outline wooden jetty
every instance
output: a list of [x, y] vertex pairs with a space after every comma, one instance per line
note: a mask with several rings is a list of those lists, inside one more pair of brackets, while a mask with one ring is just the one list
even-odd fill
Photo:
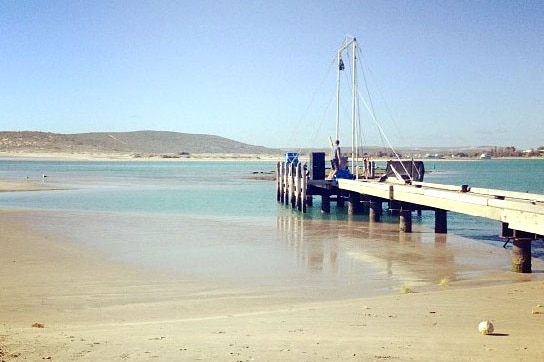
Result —
[[381, 181], [374, 179], [348, 179], [326, 180], [324, 176], [324, 165], [308, 170], [298, 162], [278, 162], [276, 170], [277, 200], [302, 212], [306, 212], [313, 202], [313, 196], [321, 196], [321, 211], [329, 214], [331, 201], [336, 201], [339, 206], [347, 205], [347, 214], [356, 214], [368, 212], [370, 222], [380, 222], [385, 202], [392, 213], [399, 215], [399, 232], [412, 232], [412, 212], [421, 213], [424, 209], [435, 212], [435, 233], [447, 233], [447, 211], [496, 220], [500, 222], [502, 226], [500, 237], [513, 242], [512, 267], [513, 272], [531, 273], [531, 240], [544, 239], [544, 195], [480, 188], [472, 188], [468, 185], [449, 185], [420, 182], [403, 182], [396, 179]]

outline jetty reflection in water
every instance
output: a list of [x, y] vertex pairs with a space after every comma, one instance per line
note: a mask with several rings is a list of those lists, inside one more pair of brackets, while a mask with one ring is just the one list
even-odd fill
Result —
[[345, 220], [317, 220], [305, 218], [299, 215], [278, 216], [277, 226], [282, 240], [294, 255], [297, 261], [314, 279], [333, 280], [337, 286], [352, 286], [366, 294], [373, 294], [401, 290], [403, 286], [428, 288], [436, 287], [446, 279], [450, 284], [460, 281], [473, 281], [478, 278], [494, 278], [490, 275], [502, 271], [508, 272], [510, 266], [510, 255], [508, 250], [450, 234], [438, 234], [417, 225], [412, 233], [401, 233], [397, 222], [390, 222], [371, 223], [360, 217], [349, 217]]
[[[230, 288], [258, 290], [267, 293], [307, 298], [348, 298], [400, 292], [405, 285], [418, 292], [437, 287], [441, 280], [448, 279], [451, 284], [484, 279], [505, 280], [512, 277], [509, 250], [453, 235], [438, 235], [417, 225], [410, 234], [399, 233], [398, 223], [388, 222], [370, 223], [360, 218], [336, 219], [332, 216], [318, 219], [307, 218], [292, 212], [281, 212], [274, 218], [210, 218], [152, 214], [96, 212], [33, 212], [22, 217], [32, 217], [32, 228], [97, 250], [107, 259], [117, 262], [128, 263], [154, 271], [173, 273], [187, 279]], [[16, 217], [17, 213], [11, 213], [5, 217]]]

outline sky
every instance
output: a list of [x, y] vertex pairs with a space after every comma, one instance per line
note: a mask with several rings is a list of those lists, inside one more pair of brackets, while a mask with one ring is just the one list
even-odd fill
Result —
[[[508, 146], [524, 149], [544, 146], [544, 2], [540, 0], [509, 1], [495, 0], [330, 1], [322, 0], [209, 1], [125, 0], [108, 1], [52, 0], [0, 0], [0, 131], [39, 131], [60, 133], [115, 132], [154, 130], [216, 135], [255, 145], [288, 148], [328, 146], [327, 136], [335, 137], [336, 52], [347, 35], [355, 36], [359, 44], [364, 77], [375, 111], [375, 119], [361, 112], [362, 139], [369, 146], [419, 147]], [[351, 121], [341, 119], [339, 139], [351, 139]], [[342, 99], [342, 114], [351, 106]], [[378, 124], [384, 134], [377, 134]]]

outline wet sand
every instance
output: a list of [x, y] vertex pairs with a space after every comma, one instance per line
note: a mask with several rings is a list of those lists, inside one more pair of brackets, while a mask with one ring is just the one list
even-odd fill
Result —
[[0, 180], [0, 192], [24, 191], [30, 191], [51, 190], [56, 189], [55, 187], [48, 185], [44, 183], [40, 183], [32, 181], [25, 182], [13, 181]]
[[[212, 281], [195, 280], [176, 273], [154, 271], [132, 264], [115, 263], [90, 246], [71, 242], [64, 233], [40, 232], [30, 227], [40, 212], [0, 211], [0, 293], [0, 360], [115, 361], [172, 360], [277, 361], [351, 360], [355, 361], [408, 360], [426, 361], [433, 360], [544, 360], [544, 287], [542, 262], [534, 260], [535, 274], [524, 275], [498, 270], [495, 277], [487, 273], [483, 279], [476, 278], [420, 288], [414, 283], [412, 293], [400, 289], [384, 295], [360, 298], [328, 297], [309, 299], [274, 289], [226, 286]], [[481, 320], [491, 320], [495, 326], [495, 334], [487, 336], [478, 334], [477, 327]], [[420, 248], [417, 258], [433, 258], [432, 249]]]

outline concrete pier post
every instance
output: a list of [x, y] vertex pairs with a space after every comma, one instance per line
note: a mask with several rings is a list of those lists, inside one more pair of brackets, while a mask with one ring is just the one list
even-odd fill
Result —
[[437, 209], [435, 211], [435, 233], [441, 233], [446, 234], [447, 232], [447, 210]]
[[369, 220], [373, 222], [380, 222], [383, 209], [382, 211], [382, 202], [380, 201], [371, 201], [369, 205]]
[[412, 214], [411, 210], [401, 210], [399, 211], [400, 219], [399, 217], [400, 225], [400, 230], [401, 232], [410, 233], [412, 232]]
[[519, 273], [532, 273], [531, 258], [531, 239], [523, 239], [513, 238], [512, 261], [512, 271]]

